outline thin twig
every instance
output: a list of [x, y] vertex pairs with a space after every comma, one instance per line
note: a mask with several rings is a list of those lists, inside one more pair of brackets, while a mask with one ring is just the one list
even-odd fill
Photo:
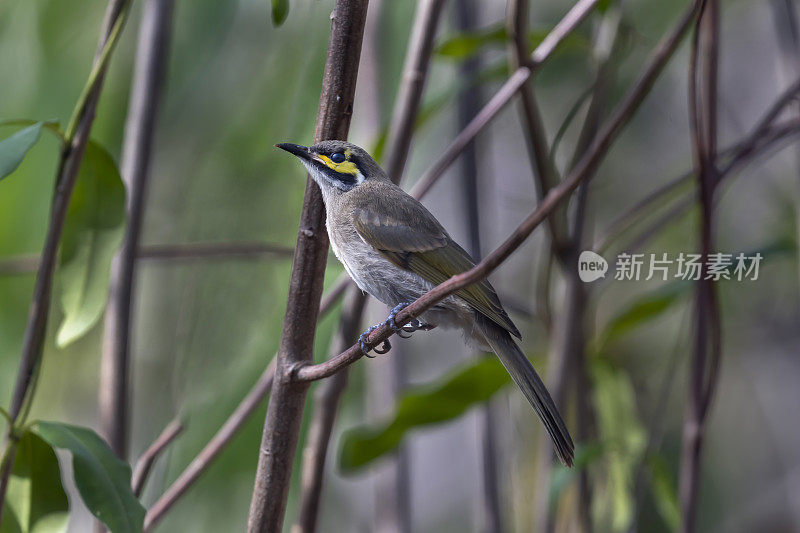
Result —
[[[453, 277], [436, 287], [402, 310], [394, 317], [397, 325], [406, 324], [449, 295], [486, 277], [513, 253], [552, 210], [585, 180], [593, 174], [624, 127], [646, 97], [661, 71], [673, 54], [704, 0], [695, 0], [681, 18], [672, 32], [659, 43], [643, 73], [604, 126], [581, 161], [565, 180], [552, 190], [539, 205], [517, 228], [505, 242], [471, 269]], [[359, 345], [353, 345], [347, 350], [326, 362], [315, 365], [300, 362], [290, 369], [295, 381], [306, 382], [326, 378], [364, 356]], [[387, 323], [372, 332], [366, 340], [370, 346], [375, 346], [392, 335], [392, 331]]]
[[153, 465], [158, 456], [181, 434], [184, 429], [182, 422], [178, 419], [174, 419], [168, 424], [157, 438], [146, 450], [140, 457], [133, 470], [131, 484], [134, 495], [138, 497], [140, 496]]
[[150, 531], [175, 504], [233, 439], [268, 394], [273, 381], [275, 369], [275, 359], [273, 359], [262, 374], [256, 383], [212, 438], [164, 493], [147, 512], [144, 523], [144, 531]]
[[[291, 382], [288, 369], [311, 360], [328, 248], [328, 239], [325, 227], [325, 210], [319, 188], [308, 178], [299, 228], [281, 340], [277, 358], [276, 377], [267, 411], [248, 521], [248, 532], [281, 531], [307, 386]], [[368, 0], [337, 0], [331, 18], [331, 33], [322, 87], [314, 142], [330, 139], [346, 139], [351, 117]]]
[[127, 191], [127, 222], [123, 241], [112, 262], [109, 285], [108, 307], [106, 311], [100, 368], [99, 413], [101, 432], [117, 455], [124, 459], [127, 451], [128, 429], [130, 331], [134, 304], [134, 286], [136, 251], [140, 237], [158, 105], [162, 90], [167, 61], [173, 5], [173, 0], [149, 0], [145, 4], [140, 27], [130, 101], [123, 142], [121, 172]]

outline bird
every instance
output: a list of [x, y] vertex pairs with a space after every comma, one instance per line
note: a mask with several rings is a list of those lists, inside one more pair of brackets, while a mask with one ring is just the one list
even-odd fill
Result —
[[[455, 242], [433, 214], [422, 204], [393, 182], [366, 150], [354, 144], [338, 140], [326, 140], [310, 146], [282, 143], [276, 145], [299, 159], [321, 191], [326, 211], [326, 224], [332, 251], [359, 288], [392, 308], [387, 321], [394, 331], [402, 336], [418, 329], [428, 330], [438, 326], [459, 329], [468, 343], [495, 353], [541, 420], [553, 443], [553, 449], [563, 465], [573, 466], [574, 444], [567, 428], [550, 394], [530, 362], [511, 336], [521, 339], [521, 334], [504, 309], [494, 288], [485, 279], [455, 292], [425, 311], [417, 320], [398, 329], [394, 321], [395, 313], [442, 282], [473, 267], [475, 263], [468, 253]], [[365, 355], [369, 350], [363, 339], [379, 324], [365, 331], [359, 340]], [[391, 346], [384, 344], [384, 352], [375, 347], [376, 353], [385, 353]]]

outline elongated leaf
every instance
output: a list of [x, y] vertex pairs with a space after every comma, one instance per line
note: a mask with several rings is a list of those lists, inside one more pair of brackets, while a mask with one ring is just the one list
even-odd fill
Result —
[[131, 487], [131, 469], [128, 464], [120, 460], [100, 437], [90, 429], [61, 423], [40, 421], [37, 425], [38, 434], [53, 447], [65, 449], [72, 453], [75, 482], [81, 497], [89, 510], [110, 529], [111, 533], [137, 533], [142, 531], [145, 510], [133, 494]]
[[0, 142], [0, 180], [1, 180], [16, 170], [21, 163], [28, 152], [36, 143], [39, 139], [43, 123], [38, 122], [17, 132]]
[[438, 55], [453, 59], [462, 59], [473, 55], [484, 46], [491, 44], [504, 44], [507, 38], [507, 34], [504, 25], [497, 25], [491, 27], [473, 31], [459, 33], [447, 39], [437, 46], [435, 51]]
[[574, 479], [584, 470], [602, 458], [605, 450], [603, 443], [597, 442], [591, 442], [576, 445], [574, 462], [572, 469], [561, 464], [556, 465], [551, 479], [549, 499], [551, 507], [556, 505], [561, 494]]
[[597, 492], [598, 530], [613, 532], [626, 531], [630, 525], [634, 512], [633, 483], [634, 472], [646, 447], [646, 431], [638, 417], [635, 393], [629, 375], [622, 370], [597, 359], [591, 368], [594, 385], [594, 399], [600, 436], [606, 447], [605, 460], [605, 476], [598, 481], [602, 488]]
[[677, 280], [668, 283], [659, 289], [636, 300], [613, 319], [605, 329], [603, 336], [605, 344], [641, 324], [660, 316], [674, 305], [679, 302], [681, 297], [691, 290], [693, 284], [681, 280]]
[[339, 457], [340, 467], [346, 472], [351, 472], [396, 449], [402, 440], [406, 432], [412, 429], [440, 423], [456, 418], [472, 406], [486, 401], [503, 386], [510, 382], [510, 377], [497, 359], [493, 357], [483, 359], [465, 366], [433, 385], [407, 391], [399, 401], [392, 419], [382, 424], [357, 427], [349, 430], [343, 435]]
[[[504, 24], [498, 24], [472, 31], [458, 33], [446, 39], [436, 47], [435, 52], [440, 57], [453, 60], [462, 60], [477, 54], [482, 48], [490, 46], [499, 47], [505, 45], [509, 39]], [[564, 38], [560, 46], [568, 49], [579, 50], [586, 50], [591, 45], [587, 39], [577, 34], [573, 33]], [[544, 28], [532, 31], [528, 35], [528, 42], [531, 50], [540, 44], [550, 32], [552, 28]]]
[[19, 442], [6, 496], [6, 501], [0, 533], [58, 533], [66, 531], [69, 517], [69, 503], [62, 485], [58, 460], [51, 446], [37, 435], [31, 432], [25, 432]]
[[281, 25], [285, 21], [288, 16], [289, 8], [290, 7], [289, 0], [271, 0], [271, 13], [273, 24], [276, 27]]
[[65, 315], [57, 334], [57, 345], [63, 347], [84, 335], [99, 319], [106, 304], [111, 260], [123, 237], [125, 217], [125, 189], [113, 158], [98, 144], [89, 142], [67, 213], [61, 246], [60, 271], [60, 302]]

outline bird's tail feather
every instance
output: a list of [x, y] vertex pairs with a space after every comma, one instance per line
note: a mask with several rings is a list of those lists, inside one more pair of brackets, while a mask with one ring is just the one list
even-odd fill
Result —
[[574, 454], [574, 444], [562, 418], [559, 413], [548, 391], [528, 359], [510, 336], [508, 332], [477, 312], [476, 321], [479, 329], [485, 339], [499, 358], [513, 380], [521, 390], [543, 423], [552, 440], [557, 455], [564, 464], [571, 467], [573, 462]]

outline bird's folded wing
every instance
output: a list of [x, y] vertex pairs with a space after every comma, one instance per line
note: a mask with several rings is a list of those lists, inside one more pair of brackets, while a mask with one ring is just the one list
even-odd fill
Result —
[[[441, 284], [452, 276], [462, 273], [473, 267], [474, 263], [464, 249], [451, 239], [432, 214], [421, 204], [415, 202], [398, 202], [360, 207], [354, 210], [354, 227], [363, 240], [374, 248], [396, 266], [414, 273], [435, 285]], [[478, 311], [514, 335], [520, 337], [519, 332], [503, 308], [493, 287], [484, 279], [455, 293]]]

